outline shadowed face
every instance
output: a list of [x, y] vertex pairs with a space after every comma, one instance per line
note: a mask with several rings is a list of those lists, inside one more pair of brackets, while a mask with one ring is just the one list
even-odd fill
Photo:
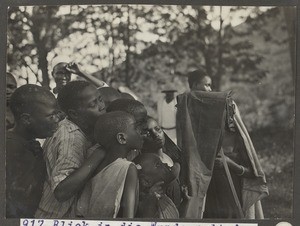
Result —
[[193, 89], [194, 90], [205, 91], [210, 92], [212, 91], [211, 84], [212, 86], [212, 81], [210, 77], [209, 76], [205, 76], [201, 81], [201, 82], [196, 83]]
[[135, 118], [137, 125], [137, 126], [141, 132], [142, 135], [145, 136], [147, 132], [147, 109], [146, 111], [145, 107], [141, 106], [136, 109], [136, 110], [133, 114], [134, 118]]
[[170, 92], [166, 92], [165, 99], [167, 103], [170, 103], [172, 100], [173, 102], [173, 100], [175, 96], [174, 97], [174, 92], [172, 91], [168, 91]]
[[128, 125], [125, 133], [126, 135], [126, 143], [128, 147], [128, 150], [138, 149], [138, 150], [142, 148], [143, 144], [143, 138], [141, 134], [140, 128], [139, 127], [134, 119], [135, 118], [132, 118], [129, 123], [129, 125]]
[[67, 64], [65, 63], [58, 63], [53, 69], [52, 75], [55, 81], [56, 85], [58, 88], [62, 88], [64, 86], [69, 82], [70, 82], [71, 78], [71, 74], [66, 68]]
[[81, 119], [81, 121], [85, 122], [87, 126], [92, 127], [93, 127], [97, 120], [98, 116], [99, 116], [105, 113], [105, 105], [103, 100], [100, 94], [97, 89], [93, 86], [91, 85], [83, 89], [80, 96], [80, 103], [78, 108], [76, 111]]
[[158, 155], [150, 153], [148, 154], [142, 154], [145, 155], [144, 159], [139, 163], [142, 167], [141, 172], [145, 177], [145, 178], [149, 183], [148, 187], [149, 186], [151, 186], [156, 183], [160, 181], [164, 181], [166, 185], [167, 184], [171, 182], [171, 181], [175, 179], [175, 177], [172, 172], [171, 168], [166, 164], [162, 163], [162, 162]]
[[6, 81], [6, 99], [8, 103], [10, 103], [10, 99], [12, 94], [16, 89], [17, 88], [17, 84], [15, 79], [11, 74], [7, 74]]
[[145, 136], [144, 141], [144, 146], [146, 149], [156, 151], [163, 147], [165, 143], [165, 137], [163, 131], [156, 121], [153, 119], [151, 118], [147, 120], [147, 136]]
[[53, 95], [53, 98], [48, 98], [42, 101], [40, 101], [34, 104], [33, 107], [34, 108], [30, 114], [30, 118], [31, 118], [29, 126], [29, 130], [34, 136], [34, 137], [42, 139], [48, 137], [52, 136], [55, 131], [57, 130], [59, 119], [57, 114], [58, 112], [57, 104], [56, 100]]

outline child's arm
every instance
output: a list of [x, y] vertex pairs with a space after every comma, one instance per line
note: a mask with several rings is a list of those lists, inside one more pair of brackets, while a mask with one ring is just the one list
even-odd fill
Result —
[[178, 209], [180, 218], [185, 218], [187, 213], [187, 209], [189, 202], [190, 198], [191, 198], [188, 194], [188, 190], [186, 186], [183, 186], [182, 188], [183, 198], [182, 196], [182, 201]]
[[[233, 160], [226, 156], [225, 157], [226, 161], [229, 168], [237, 175], [242, 177], [246, 177], [249, 178], [254, 177], [253, 171], [252, 171], [250, 167], [247, 167], [237, 163]], [[218, 168], [222, 168], [224, 167], [223, 164], [222, 159], [221, 157], [217, 157], [215, 162], [215, 166]]]
[[135, 165], [131, 164], [129, 167], [126, 177], [125, 182], [123, 194], [121, 202], [121, 204], [123, 208], [123, 218], [133, 218], [135, 214], [135, 210], [136, 202], [138, 202], [138, 194], [137, 190], [138, 186], [138, 174], [137, 169]]
[[57, 185], [54, 191], [54, 193], [55, 197], [58, 201], [63, 202], [69, 199], [77, 193], [86, 183], [91, 177], [93, 174], [98, 165], [102, 162], [105, 156], [105, 152], [102, 150], [96, 149], [82, 165]]
[[108, 85], [106, 83], [91, 75], [83, 72], [80, 70], [77, 64], [73, 62], [74, 63], [69, 63], [67, 67], [67, 70], [74, 74], [75, 74], [85, 79], [90, 82], [97, 87], [101, 87], [106, 86]]

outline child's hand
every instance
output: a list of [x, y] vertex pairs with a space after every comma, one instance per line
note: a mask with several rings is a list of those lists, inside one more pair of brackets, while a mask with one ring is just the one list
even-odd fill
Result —
[[162, 187], [164, 183], [165, 182], [161, 181], [156, 183], [149, 189], [149, 194], [151, 195], [155, 195], [157, 197], [163, 195], [163, 189]]
[[[215, 167], [218, 169], [223, 169], [224, 167], [223, 161], [221, 156], [217, 156], [215, 160]], [[232, 167], [230, 166], [234, 164], [234, 163], [235, 162], [228, 157], [226, 156], [225, 155], [225, 159], [227, 163], [228, 167]]]
[[80, 70], [78, 65], [74, 62], [70, 62], [72, 63], [68, 63], [66, 67], [67, 70], [72, 73], [75, 74], [79, 75], [81, 72], [81, 70]]
[[218, 156], [217, 156], [214, 163], [214, 167], [217, 169], [223, 169], [224, 168], [223, 165], [222, 157]]
[[183, 199], [188, 200], [192, 199], [190, 198], [192, 197], [188, 195], [188, 187], [185, 185], [184, 184], [181, 188], [183, 195]]

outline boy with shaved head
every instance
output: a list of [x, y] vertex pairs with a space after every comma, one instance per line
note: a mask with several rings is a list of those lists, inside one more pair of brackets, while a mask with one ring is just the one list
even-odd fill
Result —
[[[134, 116], [135, 119], [139, 128], [140, 128], [142, 136], [143, 135], [145, 135], [147, 131], [147, 111], [144, 105], [140, 102], [136, 100], [130, 99], [119, 99], [112, 101], [107, 108], [107, 112], [118, 111], [123, 111], [128, 113]], [[127, 159], [129, 160], [133, 160], [136, 156], [140, 154], [140, 150], [133, 150], [128, 154]]]
[[42, 150], [39, 144], [35, 139], [38, 138], [45, 138], [51, 136], [57, 128], [58, 121], [57, 112], [57, 104], [54, 95], [48, 90], [36, 85], [24, 85], [15, 90], [11, 97], [10, 102], [11, 110], [15, 119], [15, 125], [13, 129], [6, 134], [6, 186], [7, 190], [6, 197], [6, 216], [17, 218], [33, 217], [36, 210], [42, 194], [43, 183], [46, 175], [46, 170]]
[[[96, 168], [103, 159], [105, 153], [93, 146], [94, 142], [93, 136], [94, 132], [94, 126], [98, 117], [105, 112], [105, 105], [97, 89], [91, 83], [84, 81], [72, 81], [63, 87], [58, 96], [58, 102], [62, 110], [66, 113], [67, 117], [59, 123], [58, 130], [49, 138], [44, 142], [45, 157], [47, 164], [48, 177], [45, 183], [43, 195], [38, 209], [35, 216], [39, 218], [57, 218], [76, 217], [75, 207], [78, 194], [83, 188], [86, 183], [92, 176]], [[91, 155], [87, 154], [91, 151]]]
[[140, 102], [136, 100], [130, 99], [118, 99], [113, 101], [112, 101], [107, 108], [107, 112], [118, 111], [124, 111], [134, 116], [134, 117], [138, 124], [141, 129], [142, 134], [143, 133], [146, 132], [147, 126], [146, 124], [147, 120], [147, 111], [144, 105]]
[[212, 80], [204, 68], [200, 67], [199, 69], [193, 71], [188, 74], [188, 81], [190, 89], [190, 90], [195, 91], [202, 91], [211, 92], [212, 90]]
[[133, 116], [125, 112], [116, 111], [114, 112], [110, 112], [100, 116], [97, 121], [95, 128], [95, 140], [104, 147], [107, 153], [103, 161], [98, 167], [96, 176], [91, 179], [91, 194], [89, 197], [89, 187], [86, 187], [82, 195], [82, 199], [78, 203], [78, 208], [83, 217], [96, 218], [114, 218], [118, 217], [129, 218], [133, 218], [135, 214], [135, 210], [137, 206], [138, 198], [138, 185], [137, 170], [134, 164], [126, 159], [127, 153], [133, 149], [140, 149], [144, 143], [139, 129]]

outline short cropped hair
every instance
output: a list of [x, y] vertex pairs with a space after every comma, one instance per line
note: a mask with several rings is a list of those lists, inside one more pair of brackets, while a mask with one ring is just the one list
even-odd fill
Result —
[[50, 100], [55, 100], [55, 98], [53, 94], [47, 89], [43, 87], [37, 85], [31, 84], [28, 84], [21, 86], [15, 90], [11, 97], [11, 110], [16, 120], [19, 120], [22, 114], [25, 113], [30, 113], [34, 111], [34, 107], [36, 104], [48, 102]]
[[95, 125], [94, 134], [94, 138], [96, 142], [104, 146], [104, 147], [108, 147], [110, 143], [111, 144], [116, 143], [116, 135], [121, 132], [125, 132], [127, 129], [130, 123], [134, 122], [134, 117], [130, 114], [125, 112], [119, 111], [115, 111], [113, 112], [109, 112], [99, 116]]
[[100, 93], [105, 103], [108, 104], [117, 99], [123, 98], [122, 97], [120, 92], [119, 92], [115, 89], [111, 87], [102, 87], [97, 90], [100, 92]]
[[125, 99], [130, 99], [135, 100], [135, 99], [131, 94], [124, 92], [122, 92], [121, 95], [122, 98]]
[[57, 63], [53, 68], [52, 73], [53, 75], [54, 71], [58, 69], [58, 68], [65, 69], [68, 64], [69, 63], [64, 62], [61, 62]]
[[118, 111], [124, 111], [135, 116], [135, 115], [140, 113], [142, 109], [143, 110], [146, 110], [144, 105], [140, 102], [136, 100], [130, 99], [118, 99], [112, 102], [111, 102], [107, 109], [107, 112]]
[[188, 81], [190, 89], [192, 89], [193, 85], [198, 82], [201, 82], [205, 76], [209, 76], [208, 75], [206, 71], [203, 67], [201, 67], [189, 73], [188, 74]]
[[80, 104], [80, 96], [82, 92], [86, 87], [91, 86], [92, 86], [92, 84], [86, 81], [71, 81], [65, 85], [59, 93], [57, 98], [60, 108], [67, 114], [69, 109], [78, 109], [78, 108]]
[[17, 83], [16, 80], [16, 79], [12, 73], [8, 72], [6, 72], [6, 76], [10, 78], [16, 83]]

